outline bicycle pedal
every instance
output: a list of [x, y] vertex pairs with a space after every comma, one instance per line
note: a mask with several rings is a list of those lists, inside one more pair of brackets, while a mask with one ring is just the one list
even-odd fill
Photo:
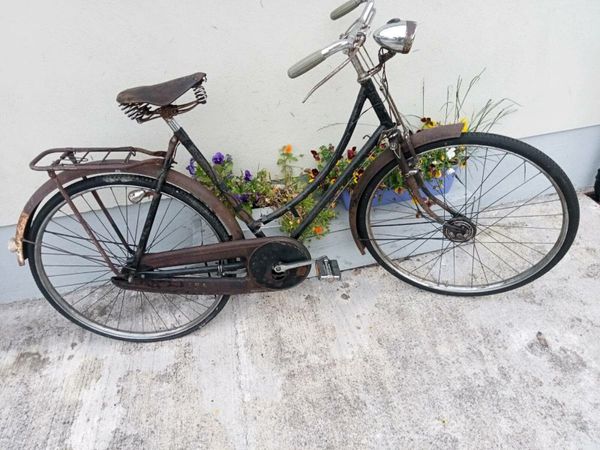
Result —
[[332, 281], [341, 279], [341, 272], [337, 260], [332, 260], [325, 256], [320, 258], [315, 261], [315, 267], [318, 279], [321, 280], [327, 280]]

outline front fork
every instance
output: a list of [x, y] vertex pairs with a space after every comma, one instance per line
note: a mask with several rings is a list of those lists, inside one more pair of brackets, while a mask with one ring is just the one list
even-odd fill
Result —
[[[438, 199], [425, 185], [420, 169], [416, 168], [417, 156], [411, 140], [411, 135], [407, 133], [403, 138], [400, 131], [397, 127], [384, 133], [385, 138], [388, 140], [390, 149], [396, 157], [404, 180], [407, 188], [413, 199], [431, 219], [440, 224], [445, 225], [446, 221], [433, 211], [429, 205], [435, 204], [445, 210], [454, 218], [462, 215], [446, 203]], [[411, 156], [411, 163], [408, 162], [401, 144], [404, 142]], [[426, 196], [425, 200], [421, 195], [421, 191]]]

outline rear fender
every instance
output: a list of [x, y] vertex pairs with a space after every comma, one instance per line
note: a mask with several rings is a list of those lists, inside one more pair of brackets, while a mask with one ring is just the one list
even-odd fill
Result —
[[[170, 171], [167, 178], [167, 182], [189, 193], [206, 205], [224, 224], [232, 240], [244, 239], [243, 233], [239, 224], [230, 210], [210, 191], [204, 186], [188, 176], [176, 171]], [[37, 189], [26, 204], [21, 213], [17, 224], [15, 237], [10, 246], [17, 255], [18, 265], [23, 266], [27, 257], [24, 248], [24, 243], [28, 234], [35, 212], [46, 198], [57, 191], [56, 181], [50, 179]], [[134, 168], [128, 168], [126, 173], [130, 174], [147, 176], [155, 179], [162, 168], [162, 163], [148, 161], [148, 164], [140, 165]], [[81, 178], [82, 174], [75, 171], [66, 171], [56, 175], [62, 186]], [[91, 176], [110, 173], [115, 173], [114, 168], [110, 169], [100, 170], [86, 171], [85, 176]]]
[[[387, 165], [397, 158], [389, 148], [382, 152], [379, 156], [366, 170], [361, 177], [357, 185], [352, 191], [349, 214], [350, 227], [354, 241], [361, 254], [365, 254], [365, 246], [360, 237], [358, 231], [358, 223], [357, 216], [359, 203], [371, 179]], [[415, 149], [430, 143], [437, 142], [444, 146], [444, 140], [456, 138], [460, 137], [464, 126], [461, 122], [456, 124], [441, 126], [421, 131], [410, 136], [412, 144]], [[408, 146], [404, 142], [402, 149], [404, 153], [409, 152]]]

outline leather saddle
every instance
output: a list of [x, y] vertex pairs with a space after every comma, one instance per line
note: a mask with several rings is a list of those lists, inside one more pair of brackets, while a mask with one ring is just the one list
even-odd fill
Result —
[[121, 92], [117, 97], [117, 101], [122, 105], [147, 104], [159, 107], [167, 106], [171, 104], [191, 89], [198, 88], [206, 78], [206, 74], [200, 72], [155, 85], [135, 87]]

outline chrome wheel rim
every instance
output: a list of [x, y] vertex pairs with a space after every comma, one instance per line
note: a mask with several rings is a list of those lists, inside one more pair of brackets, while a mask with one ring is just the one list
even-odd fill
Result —
[[[177, 294], [147, 293], [120, 289], [109, 281], [114, 275], [64, 200], [47, 214], [39, 229], [35, 245], [36, 266], [42, 283], [54, 302], [67, 314], [85, 326], [104, 335], [129, 340], [156, 340], [180, 335], [196, 327], [212, 314], [224, 297], [219, 295], [203, 296]], [[98, 239], [113, 263], [121, 268], [126, 263], [128, 252], [100, 210], [94, 208], [92, 191], [98, 193], [103, 203], [110, 205], [109, 212], [129, 244], [137, 241], [143, 227], [144, 211], [149, 206], [149, 199], [138, 200], [139, 195], [132, 195], [132, 191], [150, 191], [149, 187], [126, 184], [113, 184], [87, 189], [72, 195], [72, 199], [93, 229]], [[219, 242], [218, 234], [202, 214], [181, 200], [164, 192], [150, 237], [148, 251], [160, 251]]]
[[[411, 201], [383, 204], [378, 203], [385, 180], [397, 167], [392, 168], [371, 193], [367, 209], [367, 236], [376, 254], [387, 263], [389, 269], [403, 278], [423, 287], [455, 294], [486, 293], [514, 286], [535, 275], [550, 263], [557, 254], [565, 241], [569, 225], [568, 209], [564, 194], [549, 174], [537, 164], [514, 152], [492, 146], [476, 144], [463, 144], [438, 147], [419, 154], [419, 159], [440, 151], [446, 154], [456, 151], [456, 147], [463, 147], [468, 156], [465, 167], [453, 167], [442, 171], [442, 177], [430, 181], [430, 188], [436, 189], [437, 197], [452, 204], [474, 224], [477, 230], [474, 238], [462, 243], [450, 240], [440, 224], [434, 223]], [[452, 217], [442, 209], [432, 204], [433, 210], [448, 222]], [[453, 184], [449, 190], [443, 187], [449, 173], [454, 177]], [[469, 186], [469, 180], [478, 182]]]

